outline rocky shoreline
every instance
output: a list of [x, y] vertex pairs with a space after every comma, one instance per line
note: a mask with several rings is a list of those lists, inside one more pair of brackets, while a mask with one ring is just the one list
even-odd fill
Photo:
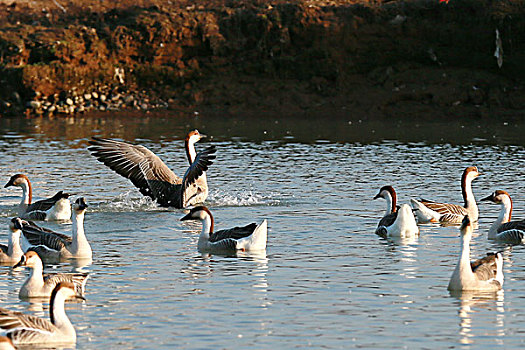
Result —
[[433, 118], [437, 116], [525, 117], [524, 61], [525, 3], [453, 0], [447, 4], [429, 0], [373, 2], [327, 1], [233, 1], [177, 2], [152, 0], [105, 2], [90, 0], [84, 1], [0, 0], [0, 116], [72, 114], [90, 111], [111, 111], [124, 109], [145, 110], [168, 108], [193, 111], [222, 111], [229, 114], [264, 113], [357, 113], [365, 118], [407, 116]]

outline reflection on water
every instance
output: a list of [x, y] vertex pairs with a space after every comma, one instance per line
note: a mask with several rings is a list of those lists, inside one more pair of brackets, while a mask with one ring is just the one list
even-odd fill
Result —
[[[64, 190], [83, 196], [91, 204], [85, 218], [85, 231], [94, 253], [92, 262], [78, 261], [45, 266], [47, 272], [89, 271], [85, 304], [67, 303], [67, 311], [78, 333], [78, 349], [123, 349], [140, 348], [175, 349], [248, 348], [421, 348], [421, 344], [431, 344], [436, 348], [455, 348], [466, 344], [518, 348], [522, 345], [520, 325], [525, 321], [523, 252], [523, 246], [510, 247], [486, 240], [487, 229], [499, 213], [493, 206], [480, 204], [480, 223], [475, 229], [471, 246], [472, 256], [484, 256], [487, 251], [504, 250], [505, 296], [450, 296], [446, 289], [459, 254], [458, 226], [421, 225], [420, 236], [406, 239], [377, 237], [374, 232], [385, 208], [371, 199], [384, 184], [396, 187], [401, 204], [413, 197], [428, 197], [440, 201], [461, 203], [460, 176], [466, 165], [477, 165], [485, 174], [472, 185], [478, 199], [500, 188], [512, 193], [515, 218], [525, 217], [525, 186], [519, 173], [525, 153], [520, 121], [506, 126], [484, 120], [420, 123], [405, 121], [367, 121], [352, 117], [313, 118], [226, 118], [222, 116], [170, 116], [152, 113], [143, 115], [102, 115], [47, 119], [0, 119], [0, 147], [3, 157], [0, 167], [0, 182], [15, 173], [27, 173], [32, 181], [36, 200]], [[177, 174], [187, 166], [182, 144], [187, 131], [195, 127], [210, 136], [196, 145], [199, 150], [213, 143], [217, 148], [217, 159], [208, 171], [210, 195], [206, 205], [212, 208], [218, 228], [268, 219], [268, 247], [266, 252], [243, 252], [229, 256], [199, 254], [197, 250], [200, 223], [180, 223], [183, 211], [158, 207], [124, 179], [97, 162], [85, 148], [91, 135], [111, 136], [141, 143], [155, 151]], [[48, 317], [48, 302], [33, 304], [18, 299], [18, 291], [29, 271], [0, 267], [0, 306]], [[21, 198], [19, 192], [3, 190], [0, 200], [0, 231], [7, 242], [8, 222]], [[57, 232], [71, 233], [71, 223], [42, 223]]]
[[480, 324], [482, 329], [485, 329], [484, 336], [505, 337], [504, 322], [505, 318], [504, 297], [504, 291], [502, 290], [493, 293], [471, 292], [465, 292], [451, 293], [451, 295], [459, 300], [459, 307], [458, 314], [460, 318], [459, 328], [460, 344], [472, 344], [476, 342], [475, 337], [476, 323]]

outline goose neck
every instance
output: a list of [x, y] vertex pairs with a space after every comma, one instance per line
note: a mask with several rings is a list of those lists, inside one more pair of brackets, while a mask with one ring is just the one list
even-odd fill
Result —
[[56, 290], [52, 293], [50, 303], [50, 317], [51, 321], [62, 333], [69, 334], [75, 334], [74, 328], [65, 312], [64, 306], [65, 302], [65, 296], [60, 289], [58, 291]]

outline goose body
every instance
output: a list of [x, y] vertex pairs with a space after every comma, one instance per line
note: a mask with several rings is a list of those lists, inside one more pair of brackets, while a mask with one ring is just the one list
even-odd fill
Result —
[[43, 274], [43, 265], [42, 261], [36, 252], [32, 251], [28, 251], [14, 267], [25, 266], [31, 268], [31, 273], [20, 289], [19, 294], [19, 298], [46, 297], [50, 297], [53, 290], [60, 282], [68, 282], [73, 284], [77, 295], [83, 297], [87, 280], [89, 276], [87, 273], [65, 273]]
[[376, 230], [376, 234], [383, 236], [410, 237], [417, 235], [419, 231], [412, 209], [407, 204], [403, 204], [398, 210], [397, 203], [397, 196], [396, 192], [392, 186], [383, 186], [374, 198], [375, 199], [382, 198], [386, 200], [387, 204], [387, 208], [385, 214], [378, 224]]
[[215, 157], [215, 148], [212, 146], [196, 154], [194, 144], [204, 136], [196, 130], [189, 133], [185, 143], [186, 154], [189, 164], [183, 178], [179, 178], [174, 172], [167, 167], [163, 161], [146, 147], [119, 141], [94, 137], [90, 142], [92, 146], [88, 148], [96, 158], [114, 171], [130, 180], [139, 190], [142, 194], [150, 197], [162, 206], [169, 207], [182, 208], [203, 202], [207, 198], [208, 190], [206, 171]]
[[454, 204], [442, 203], [421, 199], [418, 200], [414, 199], [410, 200], [412, 208], [416, 210], [416, 215], [419, 223], [437, 222], [448, 223], [461, 223], [464, 216], [468, 214], [473, 223], [478, 220], [479, 212], [478, 208], [472, 189], [472, 181], [481, 174], [476, 167], [468, 167], [463, 171], [461, 182], [462, 194], [464, 201], [464, 205], [462, 206]]
[[45, 261], [73, 258], [92, 259], [92, 249], [85, 235], [84, 228], [84, 217], [87, 206], [83, 197], [79, 197], [73, 205], [72, 230], [72, 236], [70, 237], [38, 226], [33, 223], [24, 224], [23, 229], [23, 248], [25, 252], [30, 248], [37, 253]]
[[202, 252], [211, 252], [216, 251], [220, 252], [229, 251], [234, 251], [265, 250], [267, 239], [267, 220], [264, 220], [258, 225], [254, 223], [241, 227], [236, 227], [229, 229], [214, 231], [214, 220], [212, 215], [208, 208], [200, 206], [191, 209], [189, 213], [181, 219], [181, 221], [190, 220], [197, 220], [202, 222], [203, 226], [198, 242], [198, 250]]
[[21, 237], [23, 225], [23, 221], [19, 218], [13, 218], [10, 222], [9, 227], [10, 229], [8, 241], [8, 245], [0, 244], [0, 263], [12, 265], [16, 264], [24, 253], [21, 246]]
[[491, 226], [488, 233], [488, 239], [515, 244], [521, 244], [525, 243], [525, 220], [511, 221], [513, 205], [510, 195], [506, 191], [498, 190], [486, 197], [480, 200], [483, 201], [489, 201], [496, 204], [500, 204], [501, 208], [498, 218]]
[[455, 269], [453, 273], [448, 286], [448, 290], [453, 291], [479, 291], [492, 292], [500, 290], [503, 284], [503, 258], [500, 252], [487, 254], [487, 256], [471, 263], [470, 258], [470, 243], [472, 235], [472, 227], [468, 216], [464, 217], [460, 230], [461, 234], [460, 255]]
[[21, 188], [23, 192], [21, 202], [18, 208], [18, 216], [23, 219], [32, 220], [61, 221], [68, 221], [71, 217], [71, 204], [69, 200], [69, 194], [59, 191], [52, 197], [32, 203], [32, 186], [28, 176], [21, 174], [16, 174], [11, 177], [9, 181], [4, 187], [5, 188], [13, 186]]
[[65, 300], [75, 296], [75, 288], [73, 284], [66, 282], [61, 282], [52, 291], [50, 299], [50, 321], [35, 316], [23, 314], [23, 313], [0, 308], [0, 328], [1, 334], [6, 336], [11, 339], [14, 344], [63, 344], [76, 342], [76, 332], [65, 312], [64, 307]]

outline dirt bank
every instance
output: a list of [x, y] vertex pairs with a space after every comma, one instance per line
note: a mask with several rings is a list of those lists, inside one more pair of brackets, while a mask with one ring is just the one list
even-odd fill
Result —
[[[144, 109], [165, 107], [204, 111], [209, 110], [231, 113], [351, 113], [365, 117], [409, 115], [419, 118], [442, 116], [520, 117], [525, 115], [525, 95], [523, 86], [525, 54], [525, 1], [452, 0], [447, 4], [436, 1], [392, 1], [388, 2], [212, 0], [202, 1], [125, 1], [0, 0], [0, 114], [39, 113], [75, 113], [91, 109], [106, 110], [125, 108]], [[494, 54], [496, 49], [496, 29], [500, 36], [500, 68]]]

